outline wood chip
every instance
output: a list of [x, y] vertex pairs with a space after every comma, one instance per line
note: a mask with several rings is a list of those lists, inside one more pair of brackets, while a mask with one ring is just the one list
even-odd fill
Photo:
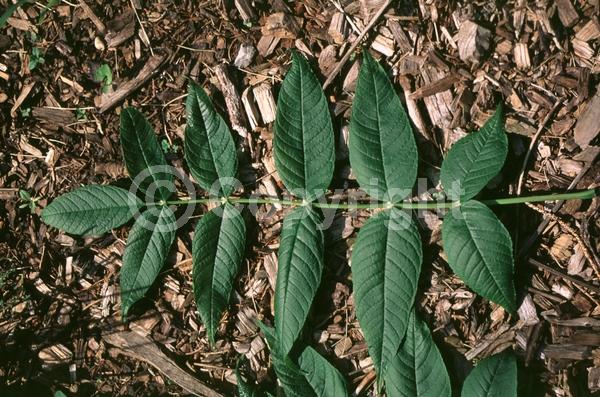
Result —
[[263, 83], [253, 88], [254, 97], [261, 115], [264, 124], [272, 123], [275, 119], [276, 111], [276, 104], [272, 92], [271, 85], [267, 83]]
[[243, 107], [240, 95], [229, 73], [228, 64], [221, 64], [215, 68], [215, 73], [219, 82], [221, 90], [225, 99], [227, 110], [228, 110], [229, 120], [233, 129], [237, 132], [242, 139], [243, 142], [249, 138], [249, 132], [247, 128], [248, 124], [244, 112], [242, 112]]
[[514, 57], [514, 61], [518, 68], [524, 70], [531, 68], [531, 63], [529, 55], [529, 50], [527, 44], [523, 43], [516, 43], [513, 50]]
[[236, 8], [240, 14], [242, 20], [246, 25], [250, 24], [256, 20], [257, 18], [254, 7], [249, 0], [235, 0], [234, 3]]
[[578, 15], [577, 11], [570, 0], [556, 0], [556, 5], [558, 9], [558, 14], [562, 24], [566, 27], [571, 27], [575, 25], [579, 19], [579, 15]]
[[132, 92], [139, 88], [152, 76], [167, 57], [167, 53], [162, 51], [156, 51], [155, 55], [149, 58], [145, 65], [140, 71], [136, 77], [120, 85], [117, 90], [109, 94], [102, 95], [101, 100], [100, 112], [103, 113], [123, 100]]
[[600, 38], [600, 24], [595, 16], [590, 20], [575, 34], [575, 38], [586, 42]]
[[100, 20], [89, 6], [84, 0], [79, 0], [79, 4], [84, 13], [92, 22], [100, 33], [104, 34], [106, 30], [104, 23]]
[[275, 49], [280, 42], [281, 38], [271, 35], [263, 35], [257, 44], [257, 49], [260, 55], [264, 57], [267, 57], [272, 54]]
[[328, 29], [328, 33], [334, 43], [340, 45], [344, 43], [348, 37], [350, 33], [350, 27], [343, 13], [337, 12], [331, 17], [331, 22]]
[[300, 27], [294, 17], [286, 13], [278, 12], [267, 17], [265, 26], [264, 24], [261, 29], [262, 34], [277, 37], [281, 39], [295, 39], [299, 35]]
[[151, 365], [186, 391], [195, 395], [211, 397], [222, 397], [223, 395], [213, 390], [202, 383], [193, 376], [180, 368], [175, 362], [165, 355], [159, 347], [155, 344], [153, 340], [134, 331], [125, 331], [105, 334], [102, 338], [106, 342], [118, 348], [121, 353]]
[[490, 46], [491, 31], [471, 21], [467, 20], [461, 24], [458, 34], [454, 38], [458, 46], [460, 59], [466, 62], [479, 62]]
[[20, 107], [23, 102], [28, 96], [35, 84], [35, 82], [30, 82], [32, 83], [25, 84], [22, 88], [20, 93], [11, 109], [10, 114], [12, 118], [16, 117], [16, 112]]
[[256, 106], [255, 99], [253, 94], [253, 90], [251, 87], [247, 87], [242, 94], [241, 100], [245, 110], [248, 121], [252, 130], [255, 131], [259, 125], [259, 119], [260, 115], [259, 111]]
[[107, 32], [105, 36], [105, 40], [109, 48], [115, 48], [129, 39], [134, 36], [136, 24], [135, 23], [135, 16], [133, 10], [128, 10], [107, 23]]
[[376, 36], [371, 46], [371, 48], [387, 57], [391, 57], [394, 53], [395, 49], [394, 44], [394, 40], [390, 38], [384, 36], [380, 34], [380, 35]]
[[584, 111], [581, 114], [576, 124], [574, 131], [574, 136], [575, 142], [580, 148], [585, 149], [596, 137], [600, 132], [600, 89], [594, 97], [589, 100]]

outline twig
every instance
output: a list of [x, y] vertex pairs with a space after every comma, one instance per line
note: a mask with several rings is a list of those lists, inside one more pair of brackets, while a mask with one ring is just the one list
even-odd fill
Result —
[[325, 89], [332, 83], [334, 79], [354, 52], [355, 50], [366, 35], [373, 27], [381, 16], [382, 16], [389, 5], [391, 4], [392, 0], [386, 0], [382, 6], [373, 17], [363, 31], [354, 42], [336, 66], [329, 75], [327, 79], [323, 85], [323, 89]]
[[[530, 236], [520, 249], [517, 254], [517, 258], [524, 259], [532, 245], [534, 244], [541, 235], [551, 221], [550, 217], [545, 215], [549, 214], [554, 214], [559, 211], [563, 204], [565, 200], [559, 200], [549, 212], [544, 215], [544, 219], [537, 228]], [[574, 179], [571, 183], [567, 189], [567, 191], [571, 191], [576, 187], [579, 182], [591, 167], [593, 162], [590, 162]]]
[[539, 137], [552, 116], [556, 110], [562, 103], [563, 101], [557, 100], [551, 110], [547, 114], [539, 126], [537, 132], [532, 138], [523, 162], [520, 172], [517, 188], [516, 194], [520, 195], [524, 178], [526, 168], [533, 149], [537, 142]]
[[564, 273], [560, 271], [538, 261], [533, 259], [529, 259], [528, 263], [533, 266], [539, 268], [571, 282], [589, 290], [596, 293], [600, 293], [600, 288], [593, 285], [585, 281], [573, 276]]

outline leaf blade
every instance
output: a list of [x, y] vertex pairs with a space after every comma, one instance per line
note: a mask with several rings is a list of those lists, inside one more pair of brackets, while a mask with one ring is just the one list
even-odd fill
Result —
[[194, 178], [204, 190], [225, 196], [229, 196], [232, 192], [234, 187], [232, 179], [237, 175], [238, 160], [234, 142], [230, 131], [224, 120], [218, 113], [204, 90], [199, 86], [190, 81], [186, 105], [187, 124], [185, 130], [184, 150], [187, 163]]
[[359, 233], [353, 249], [351, 267], [353, 279], [356, 313], [378, 376], [383, 379], [388, 364], [394, 357], [406, 332], [410, 315], [413, 307], [422, 260], [422, 248], [418, 230], [411, 217], [398, 209], [385, 210], [372, 217], [364, 224]]
[[504, 352], [487, 358], [481, 361], [469, 374], [465, 380], [461, 395], [463, 397], [479, 397], [483, 396], [490, 397], [517, 397], [517, 366], [515, 357], [513, 353], [505, 350]]
[[358, 78], [350, 123], [349, 153], [351, 166], [362, 189], [377, 200], [396, 202], [409, 195], [416, 179], [418, 162], [417, 148], [408, 117], [383, 67], [365, 50], [364, 57]]
[[324, 265], [323, 257], [324, 241], [323, 232], [318, 228], [319, 218], [318, 214], [310, 207], [299, 207], [284, 218], [282, 230], [275, 292], [275, 323], [276, 337], [279, 344], [278, 350], [282, 356], [286, 356], [290, 351], [299, 335], [308, 316], [312, 302], [319, 286]]
[[154, 282], [166, 260], [170, 248], [175, 238], [176, 226], [176, 219], [170, 208], [166, 206], [146, 210], [136, 221], [128, 237], [123, 257], [123, 265], [121, 269], [120, 276], [123, 317], [126, 317], [129, 310], [135, 302], [142, 298]]
[[274, 128], [275, 134], [273, 140], [275, 165], [286, 188], [296, 195], [306, 199], [313, 200], [323, 195], [330, 183], [333, 176], [335, 154], [334, 147], [334, 134], [330, 115], [326, 99], [320, 84], [307, 61], [294, 51], [292, 57], [293, 63], [284, 80], [278, 97], [276, 117]]
[[164, 156], [152, 127], [142, 113], [131, 107], [122, 110], [120, 121], [120, 138], [126, 167], [130, 176], [138, 188], [145, 194], [156, 188], [160, 199], [167, 200], [175, 190], [173, 183], [173, 175], [169, 170]]
[[312, 387], [299, 367], [288, 355], [282, 355], [278, 348], [278, 342], [275, 334], [275, 330], [258, 321], [259, 327], [263, 333], [271, 350], [271, 356], [275, 372], [282, 385], [286, 396], [295, 397], [311, 397], [316, 395]]
[[313, 348], [307, 345], [300, 355], [298, 361], [299, 368], [304, 372], [306, 378], [318, 397], [335, 397], [348, 396], [346, 381], [339, 371]]
[[198, 223], [195, 232], [192, 246], [193, 268], [193, 286], [197, 307], [202, 320], [206, 327], [210, 342], [214, 344], [216, 331], [223, 312], [228, 303], [233, 287], [233, 282], [241, 264], [245, 247], [246, 229], [244, 221], [238, 210], [232, 205], [228, 203], [223, 207], [217, 208], [204, 215]]
[[516, 313], [516, 295], [513, 281], [514, 263], [512, 252], [512, 241], [508, 232], [502, 223], [487, 206], [474, 200], [470, 200], [458, 208], [453, 209], [444, 220], [442, 226], [442, 234], [443, 246], [448, 258], [448, 262], [453, 271], [474, 291], [486, 298], [501, 305], [511, 313]]
[[449, 376], [440, 353], [427, 326], [423, 321], [419, 320], [413, 310], [410, 320], [405, 339], [398, 352], [390, 364], [385, 380], [386, 390], [390, 396], [407, 397], [417, 396], [430, 397], [450, 397], [452, 393]]
[[100, 235], [122, 225], [131, 219], [136, 212], [141, 208], [142, 202], [134, 195], [128, 191], [114, 186], [98, 185], [89, 185], [78, 188], [55, 199], [42, 211], [42, 219], [45, 223], [71, 234], [87, 236], [92, 235]]
[[502, 107], [500, 104], [494, 114], [479, 131], [472, 133], [456, 142], [451, 148], [442, 164], [440, 178], [443, 187], [450, 199], [465, 202], [474, 197], [489, 183], [491, 179], [499, 173], [503, 166], [508, 152], [508, 140], [504, 128], [504, 120]]

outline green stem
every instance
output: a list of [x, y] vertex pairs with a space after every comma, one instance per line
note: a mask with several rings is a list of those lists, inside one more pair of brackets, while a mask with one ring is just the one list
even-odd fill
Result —
[[[314, 202], [309, 205], [318, 208], [341, 209], [381, 209], [393, 207], [405, 209], [427, 210], [440, 209], [448, 209], [461, 205], [457, 200], [453, 202], [403, 202], [394, 204], [381, 202], [359, 203]], [[515, 204], [565, 200], [576, 199], [591, 199], [600, 195], [600, 190], [594, 189], [591, 189], [582, 191], [540, 195], [512, 197], [481, 200], [482, 203], [489, 205], [511, 205]], [[296, 206], [308, 205], [304, 200], [284, 200], [269, 198], [256, 198], [230, 197], [225, 200], [233, 204], [251, 204], [258, 205], [265, 204], [269, 205]], [[223, 201], [223, 198], [214, 197], [208, 198], [166, 201], [166, 205], [179, 205], [198, 204], [219, 203]]]

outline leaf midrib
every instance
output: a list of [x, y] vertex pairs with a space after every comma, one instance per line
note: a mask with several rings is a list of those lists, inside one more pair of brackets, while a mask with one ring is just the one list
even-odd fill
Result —
[[[302, 222], [305, 220], [304, 215], [303, 215], [294, 226], [294, 230], [293, 237], [291, 245], [290, 254], [288, 262], [289, 264], [287, 267], [284, 280], [285, 280], [285, 288], [283, 288], [284, 291], [282, 309], [287, 307], [287, 300], [289, 293], [287, 286], [289, 281], [289, 275], [292, 268], [291, 263], [294, 257], [292, 255], [295, 249], [297, 240], [296, 236], [297, 236]], [[309, 215], [307, 210], [302, 210], [307, 216]], [[279, 347], [280, 350], [282, 341], [278, 341], [280, 346]], [[287, 312], [287, 310], [282, 310], [282, 314]], [[282, 324], [286, 324], [283, 321]], [[283, 330], [279, 331], [283, 333]], [[280, 275], [277, 276], [280, 277]]]
[[498, 281], [494, 273], [490, 270], [490, 266], [482, 253], [485, 251], [481, 249], [478, 243], [479, 239], [474, 237], [471, 231], [471, 226], [468, 221], [469, 217], [468, 218], [464, 212], [465, 211], [461, 211], [464, 217], [464, 221], [467, 227], [466, 228], [472, 241], [475, 246], [477, 250], [477, 254], [485, 265], [486, 270], [487, 270], [494, 282], [496, 286], [505, 300], [505, 303], [508, 304], [512, 301], [506, 294], [502, 286]]

